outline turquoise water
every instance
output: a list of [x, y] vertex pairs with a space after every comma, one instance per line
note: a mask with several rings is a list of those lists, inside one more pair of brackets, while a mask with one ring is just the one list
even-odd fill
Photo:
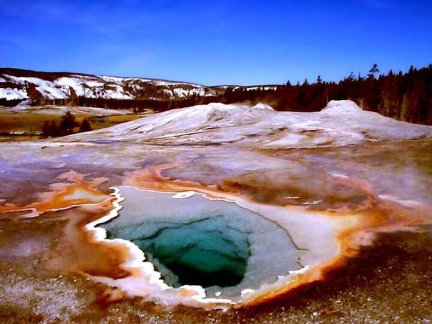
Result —
[[143, 251], [147, 261], [151, 262], [167, 284], [173, 287], [185, 285], [199, 285], [206, 288], [208, 295], [216, 294], [222, 298], [237, 298], [244, 289], [258, 289], [262, 284], [275, 282], [280, 276], [287, 275], [289, 271], [301, 269], [302, 265], [299, 262], [300, 253], [286, 229], [258, 214], [227, 201], [211, 200], [199, 194], [186, 198], [173, 198], [173, 194], [139, 190], [131, 187], [117, 187], [124, 200], [120, 203], [123, 207], [117, 217], [99, 226], [107, 230], [108, 238], [121, 238], [131, 241]]
[[156, 267], [167, 280], [171, 277], [167, 270], [175, 274], [178, 279], [174, 282], [170, 282], [175, 286], [180, 286], [186, 284], [196, 284], [204, 287], [215, 286], [223, 287], [236, 285], [242, 280], [246, 270], [249, 255], [248, 234], [232, 227], [224, 221], [224, 216], [219, 215], [187, 223], [153, 223], [147, 224], [147, 229], [140, 234], [135, 232], [133, 240], [121, 231], [111, 231], [109, 236], [129, 239], [139, 247], [151, 260], [157, 260]]

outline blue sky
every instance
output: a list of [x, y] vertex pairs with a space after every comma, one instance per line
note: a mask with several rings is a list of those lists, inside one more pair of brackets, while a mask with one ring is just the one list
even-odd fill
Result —
[[352, 72], [366, 74], [372, 63], [377, 63], [381, 70], [406, 70], [412, 65], [419, 67], [432, 63], [432, 1], [360, 0], [278, 0], [270, 1], [222, 0], [218, 1], [146, 0], [102, 1], [0, 0], [0, 66], [49, 71], [67, 71], [126, 76], [138, 76], [188, 81], [211, 85], [220, 84], [264, 84], [302, 81], [306, 78], [314, 81], [319, 74], [326, 80], [338, 80]]

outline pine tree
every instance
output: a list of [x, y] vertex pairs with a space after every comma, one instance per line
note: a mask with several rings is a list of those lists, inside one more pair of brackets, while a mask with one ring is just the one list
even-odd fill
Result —
[[71, 106], [76, 106], [78, 103], [78, 97], [74, 88], [70, 87], [69, 88], [69, 92], [70, 92], [68, 100], [69, 102], [67, 103]]
[[93, 130], [90, 124], [86, 118], [85, 117], [81, 123], [79, 130], [79, 132], [84, 132], [91, 131]]
[[376, 74], [380, 72], [380, 71], [377, 64], [373, 64], [372, 68], [369, 71], [368, 78], [370, 79], [374, 79]]
[[55, 120], [52, 120], [49, 126], [49, 136], [53, 136], [54, 137], [62, 135], [60, 134], [60, 130]]
[[42, 127], [41, 133], [41, 137], [44, 138], [48, 138], [46, 137], [52, 136], [52, 132], [51, 130], [49, 121], [45, 121]]
[[61, 117], [60, 128], [62, 135], [72, 134], [73, 130], [78, 124], [75, 119], [75, 118], [70, 111], [68, 111]]

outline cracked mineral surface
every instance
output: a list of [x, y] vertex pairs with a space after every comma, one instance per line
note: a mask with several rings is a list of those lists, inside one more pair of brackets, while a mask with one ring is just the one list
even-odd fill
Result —
[[[279, 115], [271, 110], [239, 112], [239, 107], [210, 106], [200, 112], [189, 108], [146, 118], [108, 130], [49, 141], [1, 143], [0, 172], [0, 318], [2, 322], [148, 322], [152, 323], [213, 322], [392, 322], [427, 323], [431, 321], [432, 201], [432, 145], [431, 128], [384, 120], [343, 102], [333, 104], [320, 114]], [[194, 119], [193, 127], [186, 130], [174, 114]], [[269, 130], [255, 116], [270, 115], [275, 126]], [[209, 130], [207, 122], [216, 120], [217, 127]], [[338, 113], [345, 124], [337, 126]], [[238, 124], [235, 134], [228, 131]]]

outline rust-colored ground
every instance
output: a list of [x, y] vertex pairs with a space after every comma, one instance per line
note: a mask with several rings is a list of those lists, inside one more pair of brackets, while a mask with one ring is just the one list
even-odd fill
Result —
[[[432, 231], [430, 225], [419, 226], [409, 221], [420, 215], [427, 225], [431, 219], [432, 143], [426, 140], [382, 144], [376, 143], [341, 148], [260, 152], [263, 163], [245, 157], [244, 165], [254, 165], [250, 169], [236, 170], [215, 166], [231, 156], [215, 151], [199, 156], [186, 150], [180, 152], [157, 150], [152, 153], [142, 148], [107, 147], [74, 147], [7, 149], [8, 157], [1, 157], [2, 171], [0, 175], [0, 261], [0, 322], [151, 322], [158, 323], [327, 322], [376, 322], [429, 323], [432, 319], [432, 266]], [[181, 306], [166, 308], [140, 298], [131, 298], [121, 291], [89, 279], [86, 274], [104, 275], [103, 269], [111, 269], [116, 277], [127, 276], [118, 266], [122, 261], [114, 247], [102, 246], [88, 238], [72, 236], [86, 234], [69, 228], [79, 228], [109, 211], [112, 206], [103, 200], [109, 199], [109, 186], [125, 184], [137, 178], [141, 170], [150, 170], [154, 166], [174, 162], [175, 167], [160, 171], [166, 182], [159, 189], [170, 189], [165, 185], [196, 186], [224, 194], [239, 195], [264, 204], [301, 206], [305, 202], [320, 201], [308, 207], [314, 211], [362, 211], [377, 208], [389, 217], [398, 214], [408, 227], [387, 228], [388, 232], [379, 234], [372, 245], [364, 246], [342, 266], [326, 272], [324, 280], [304, 285], [259, 305], [224, 311], [209, 311]], [[408, 202], [415, 200], [418, 204], [414, 207], [390, 202], [377, 204], [377, 196], [390, 193]], [[84, 185], [90, 196], [67, 196], [76, 183]], [[81, 211], [86, 203], [99, 203], [98, 207], [85, 210], [89, 218], [83, 220]], [[95, 163], [104, 161], [108, 155], [120, 165], [106, 163], [104, 168]], [[36, 217], [24, 217], [30, 207], [43, 214]], [[147, 179], [160, 180], [157, 174], [146, 174]], [[79, 206], [54, 212], [48, 210], [55, 208], [65, 208], [73, 205]], [[331, 172], [345, 175], [349, 179], [332, 176]], [[26, 152], [36, 160], [23, 160]], [[99, 159], [86, 160], [90, 155]], [[65, 173], [73, 169], [80, 173]], [[134, 163], [127, 164], [132, 155]], [[101, 197], [96, 201], [92, 200], [94, 196]], [[68, 203], [51, 204], [55, 201]], [[83, 179], [78, 174], [88, 175]]]

